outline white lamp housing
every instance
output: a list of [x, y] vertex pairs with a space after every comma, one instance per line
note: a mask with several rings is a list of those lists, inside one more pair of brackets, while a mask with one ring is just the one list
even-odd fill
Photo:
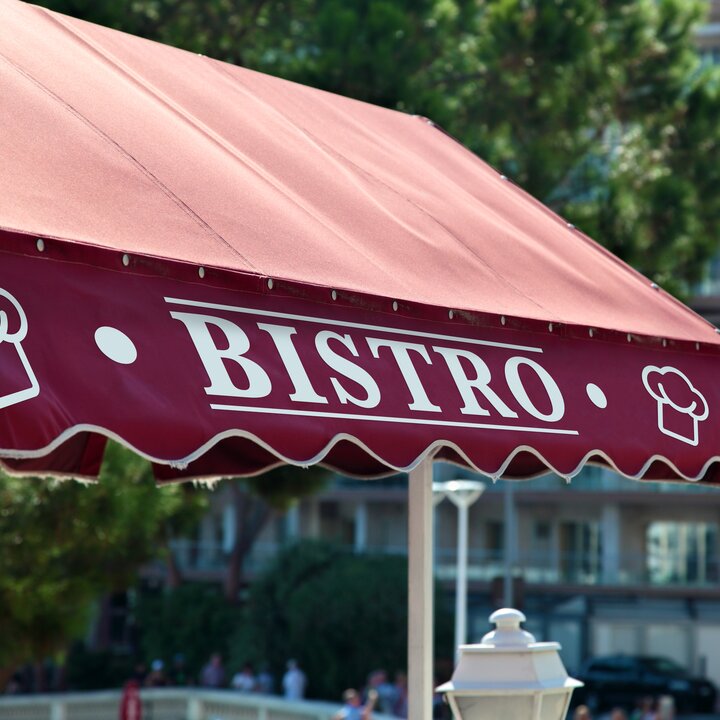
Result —
[[437, 688], [439, 692], [445, 693], [455, 717], [461, 720], [565, 720], [573, 689], [582, 686], [582, 682], [569, 677], [558, 653], [560, 646], [557, 642], [538, 643], [532, 635], [519, 627], [526, 619], [523, 613], [515, 609], [503, 608], [490, 615], [490, 622], [496, 624], [496, 629], [483, 637], [481, 644], [461, 645], [459, 661], [450, 681]]

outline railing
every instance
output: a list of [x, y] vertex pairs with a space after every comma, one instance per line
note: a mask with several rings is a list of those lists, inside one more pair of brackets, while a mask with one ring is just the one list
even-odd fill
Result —
[[[246, 694], [225, 690], [179, 689], [175, 688], [167, 689], [141, 689], [141, 697], [143, 708], [142, 720], [328, 720], [340, 709], [340, 704], [310, 701], [288, 701], [275, 697]], [[0, 697], [0, 720], [118, 720], [121, 691], [102, 691], [97, 692]], [[373, 720], [392, 720], [387, 716], [373, 714]]]
[[[520, 549], [513, 565], [513, 575], [523, 577], [527, 583], [620, 586], [655, 586], [659, 587], [688, 586], [700, 587], [715, 585], [720, 581], [720, 561], [715, 557], [701, 559], [672, 549], [666, 553], [623, 553], [618, 557], [617, 568], [612, 575], [604, 571], [600, 552], [558, 552]], [[173, 544], [176, 560], [183, 571], [224, 571], [228, 557], [219, 544], [178, 541]], [[505, 567], [502, 551], [477, 550], [470, 548], [468, 556], [468, 577], [470, 581], [489, 582], [504, 575]], [[257, 543], [245, 565], [245, 574], [250, 577], [263, 570], [277, 553], [278, 546], [271, 543]], [[454, 581], [457, 572], [455, 548], [435, 548], [435, 574], [441, 581]], [[363, 552], [390, 555], [407, 555], [406, 546], [367, 546], [360, 551], [348, 546], [347, 552]]]

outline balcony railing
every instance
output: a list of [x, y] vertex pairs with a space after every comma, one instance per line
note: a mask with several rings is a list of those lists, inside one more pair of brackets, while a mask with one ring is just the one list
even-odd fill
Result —
[[[589, 552], [558, 552], [521, 550], [512, 564], [512, 574], [531, 584], [553, 584], [617, 586], [700, 587], [717, 585], [720, 580], [720, 559], [702, 560], [676, 552], [643, 554], [622, 553], [613, 568], [604, 568], [600, 554]], [[228, 554], [220, 544], [196, 543], [183, 540], [172, 544], [176, 561], [183, 572], [188, 573], [221, 575], [227, 565]], [[468, 555], [468, 577], [470, 581], [489, 582], [504, 575], [505, 566], [503, 552], [470, 549]], [[245, 577], [252, 578], [268, 566], [280, 548], [271, 543], [256, 543], [244, 564]], [[442, 581], [454, 581], [456, 574], [456, 549], [437, 548], [435, 552], [435, 575]], [[360, 550], [350, 547], [346, 548], [348, 552], [362, 552], [378, 554], [407, 555], [406, 546], [368, 546]]]

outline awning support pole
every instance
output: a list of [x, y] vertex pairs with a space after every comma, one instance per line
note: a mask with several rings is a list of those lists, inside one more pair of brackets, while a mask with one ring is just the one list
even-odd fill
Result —
[[433, 568], [432, 475], [433, 463], [431, 458], [426, 458], [409, 474], [408, 503], [408, 715], [409, 720], [432, 720], [433, 673]]

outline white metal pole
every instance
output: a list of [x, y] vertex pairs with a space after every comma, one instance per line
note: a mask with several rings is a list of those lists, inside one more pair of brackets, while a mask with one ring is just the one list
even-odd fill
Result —
[[468, 552], [468, 517], [469, 507], [465, 502], [457, 505], [458, 513], [457, 558], [455, 635], [455, 655], [456, 665], [459, 660], [460, 646], [466, 643], [467, 639], [466, 625], [467, 613], [467, 574]]
[[515, 537], [514, 486], [512, 481], [505, 481], [504, 506], [504, 566], [503, 601], [506, 608], [510, 608], [514, 607], [513, 589], [513, 569], [514, 561]]
[[432, 567], [433, 535], [432, 512], [433, 507], [432, 486], [432, 459], [425, 459], [409, 474], [408, 501], [408, 714], [409, 720], [432, 720], [433, 673], [433, 582]]

